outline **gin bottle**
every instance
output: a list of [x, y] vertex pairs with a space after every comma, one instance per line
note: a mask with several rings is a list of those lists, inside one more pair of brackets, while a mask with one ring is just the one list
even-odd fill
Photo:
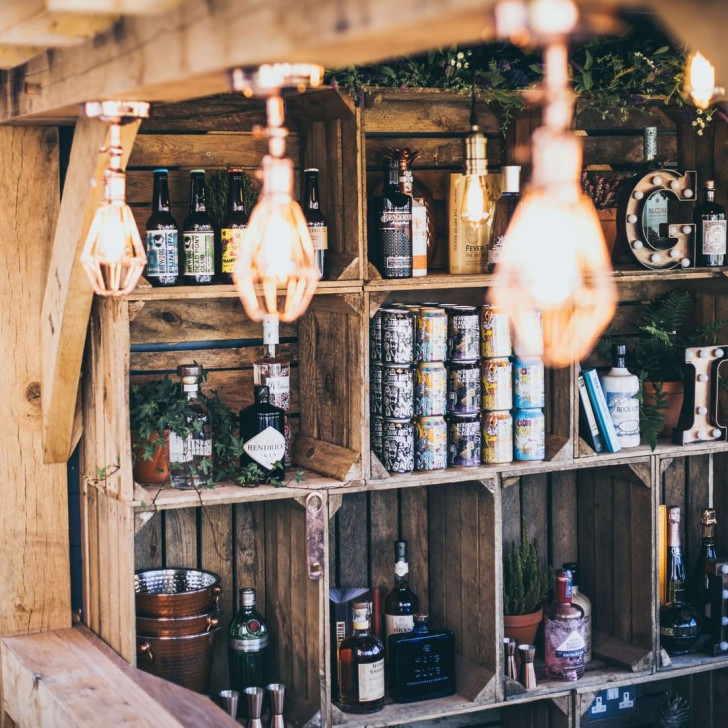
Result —
[[269, 630], [263, 616], [256, 611], [256, 594], [254, 588], [242, 588], [239, 593], [239, 611], [228, 627], [228, 657], [230, 681], [231, 687], [241, 693], [247, 687], [257, 687], [264, 688], [268, 682], [268, 660]]
[[639, 390], [639, 379], [626, 368], [626, 359], [627, 349], [625, 345], [619, 344], [612, 348], [613, 364], [608, 373], [600, 377], [601, 384], [618, 441], [622, 448], [638, 447], [640, 443], [639, 420], [639, 402], [637, 398]]
[[584, 613], [585, 662], [588, 663], [592, 658], [592, 607], [590, 599], [579, 590], [578, 565], [576, 562], [568, 562], [563, 564], [563, 569], [571, 572], [572, 576], [572, 604], [581, 607]]
[[284, 459], [285, 455], [284, 410], [269, 403], [269, 390], [267, 386], [254, 386], [255, 403], [241, 410], [239, 415], [240, 435], [243, 441], [243, 453], [241, 457], [241, 468], [254, 464], [262, 471], [265, 483], [282, 477], [285, 472]]
[[583, 674], [585, 650], [584, 627], [584, 613], [582, 608], [571, 603], [572, 595], [571, 573], [567, 570], [557, 570], [556, 575], [556, 600], [545, 609], [544, 619], [545, 662], [548, 676], [556, 680], [575, 681]]

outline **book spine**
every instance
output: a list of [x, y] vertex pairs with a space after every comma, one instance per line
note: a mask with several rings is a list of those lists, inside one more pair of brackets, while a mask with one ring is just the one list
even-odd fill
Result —
[[598, 375], [595, 369], [583, 370], [583, 374], [593, 407], [598, 426], [603, 438], [604, 444], [607, 450], [612, 453], [616, 453], [622, 449], [619, 443], [599, 379]]
[[590, 399], [587, 390], [583, 375], [579, 374], [578, 383], [581, 411], [583, 418], [583, 431], [587, 436], [588, 443], [596, 453], [602, 452], [604, 447]]
[[667, 600], [666, 593], [667, 573], [667, 509], [666, 505], [660, 504], [658, 507], [658, 551], [659, 577], [659, 589], [660, 605], [664, 606]]

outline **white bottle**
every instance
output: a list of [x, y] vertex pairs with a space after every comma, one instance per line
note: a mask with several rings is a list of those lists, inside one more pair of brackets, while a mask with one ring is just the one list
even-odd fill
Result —
[[581, 592], [579, 588], [578, 566], [576, 562], [568, 562], [563, 564], [563, 569], [569, 570], [572, 574], [572, 604], [581, 607], [584, 613], [585, 662], [588, 663], [592, 658], [592, 607], [590, 599]]
[[640, 446], [639, 417], [639, 403], [637, 396], [639, 389], [639, 380], [637, 376], [630, 373], [625, 364], [626, 352], [626, 346], [621, 344], [613, 346], [613, 366], [608, 373], [600, 377], [601, 384], [618, 440], [619, 444], [624, 448]]

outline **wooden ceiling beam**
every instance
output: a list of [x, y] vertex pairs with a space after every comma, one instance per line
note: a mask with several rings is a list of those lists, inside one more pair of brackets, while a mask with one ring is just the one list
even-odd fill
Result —
[[45, 0], [46, 7], [50, 12], [129, 15], [152, 15], [167, 12], [179, 6], [182, 0]]
[[[65, 462], [70, 457], [74, 428], [74, 415], [87, 326], [94, 293], [79, 259], [90, 225], [103, 195], [103, 173], [108, 164], [108, 155], [99, 152], [99, 147], [106, 146], [108, 127], [97, 120], [82, 118], [76, 128], [55, 233], [51, 261], [45, 287], [41, 319], [41, 350], [42, 372], [41, 388], [44, 458], [45, 463]], [[126, 165], [141, 121], [136, 121], [122, 126], [122, 168]]]
[[41, 47], [29, 46], [0, 45], [0, 69], [12, 68], [25, 63], [36, 56], [40, 54], [45, 50]]

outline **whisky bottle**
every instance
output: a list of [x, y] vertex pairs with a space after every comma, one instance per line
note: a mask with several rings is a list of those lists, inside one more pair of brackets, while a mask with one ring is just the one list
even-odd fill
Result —
[[153, 286], [171, 286], [177, 284], [179, 273], [179, 245], [177, 224], [170, 211], [170, 200], [168, 186], [168, 170], [164, 168], [154, 169], [152, 212], [146, 224], [146, 246], [147, 262], [145, 272], [145, 276]]
[[520, 166], [503, 166], [501, 170], [501, 196], [496, 202], [490, 236], [488, 251], [487, 269], [489, 273], [493, 273], [500, 258], [501, 252], [505, 242], [506, 232], [516, 208], [520, 202]]
[[544, 610], [544, 633], [546, 670], [549, 677], [556, 680], [576, 681], [583, 673], [584, 669], [585, 640], [584, 635], [584, 613], [582, 608], [572, 603], [572, 594], [571, 573], [564, 569], [556, 571], [556, 600]]
[[454, 634], [448, 630], [430, 630], [427, 614], [414, 614], [414, 631], [407, 633], [393, 634], [389, 636], [387, 645], [389, 684], [389, 694], [396, 702], [411, 702], [433, 699], [452, 695], [455, 691]]
[[248, 225], [248, 216], [244, 206], [243, 185], [243, 170], [239, 167], [228, 167], [228, 193], [227, 210], [220, 225], [220, 244], [218, 250], [217, 268], [220, 281], [226, 283], [232, 283], [238, 252], [241, 247], [245, 230]]
[[241, 693], [247, 687], [265, 687], [268, 683], [268, 668], [269, 630], [263, 616], [256, 611], [256, 594], [254, 588], [242, 588], [239, 593], [239, 611], [228, 626], [228, 662], [231, 687]]
[[640, 387], [639, 378], [626, 368], [626, 361], [627, 349], [625, 345], [619, 344], [612, 347], [612, 368], [605, 374], [600, 377], [600, 381], [608, 408], [620, 446], [626, 448], [639, 446], [640, 442], [639, 421], [639, 401], [637, 397]]
[[419, 598], [408, 588], [408, 576], [409, 572], [408, 557], [408, 543], [404, 540], [394, 541], [395, 563], [394, 569], [395, 577], [395, 584], [393, 590], [387, 595], [384, 606], [385, 622], [385, 636], [388, 640], [390, 635], [394, 634], [411, 632], [414, 627], [414, 614], [419, 610]]
[[702, 540], [700, 553], [690, 580], [690, 593], [691, 601], [701, 617], [701, 631], [705, 633], [710, 632], [711, 599], [708, 574], [706, 572], [706, 561], [711, 560], [717, 560], [715, 545], [715, 539], [716, 513], [714, 509], [704, 509], [701, 514], [702, 532]]
[[340, 669], [339, 691], [341, 709], [347, 712], [362, 713], [372, 713], [382, 709], [384, 700], [384, 650], [382, 642], [376, 637], [370, 634], [369, 609], [367, 603], [356, 603], [353, 612], [353, 633], [342, 642], [339, 649]]
[[307, 222], [307, 226], [313, 246], [316, 263], [322, 279], [325, 275], [325, 265], [328, 246], [328, 229], [327, 222], [320, 209], [319, 172], [318, 168], [309, 168], [304, 170], [304, 196], [302, 210]]
[[189, 212], [183, 227], [183, 270], [184, 282], [188, 284], [208, 284], [213, 282], [215, 271], [215, 258], [214, 227], [206, 208], [205, 171], [201, 169], [194, 169], [191, 173]]
[[679, 507], [674, 506], [668, 508], [667, 559], [667, 587], [666, 604], [660, 608], [660, 645], [671, 655], [685, 654], [699, 637], [698, 613], [687, 601], [687, 577], [682, 555], [680, 530], [681, 512]]
[[290, 374], [291, 366], [289, 361], [278, 355], [277, 350], [279, 343], [279, 322], [275, 316], [266, 316], [263, 321], [263, 341], [262, 356], [253, 363], [253, 377], [254, 385], [269, 387], [269, 403], [284, 410], [285, 466], [291, 465], [291, 449], [290, 426], [288, 414], [290, 407]]
[[212, 477], [212, 442], [210, 418], [206, 405], [198, 397], [199, 379], [203, 369], [198, 365], [179, 365], [176, 371], [181, 378], [183, 389], [187, 398], [185, 418], [186, 435], [182, 436], [174, 432], [170, 432], [169, 440], [170, 462], [170, 478], [172, 486], [181, 489], [194, 489], [206, 486]]
[[715, 180], [705, 180], [704, 185], [704, 197], [702, 202], [695, 206], [693, 213], [693, 221], [696, 226], [696, 266], [701, 267], [718, 267], [723, 266], [725, 261], [727, 229], [725, 208], [715, 202]]
[[280, 479], [285, 473], [284, 458], [285, 454], [284, 413], [282, 409], [271, 404], [268, 386], [254, 386], [255, 403], [239, 411], [240, 436], [243, 441], [243, 453], [241, 457], [241, 468], [254, 464], [260, 468], [264, 477], [264, 482], [269, 482], [273, 479]]
[[399, 188], [399, 162], [395, 159], [387, 159], [384, 166], [385, 184], [382, 195], [375, 197], [373, 204], [373, 231], [379, 267], [383, 278], [412, 278], [412, 197], [401, 192]]
[[590, 599], [579, 590], [578, 565], [576, 562], [568, 562], [563, 564], [563, 569], [571, 572], [572, 576], [572, 604], [581, 607], [584, 613], [585, 664], [592, 660], [592, 623], [591, 619], [592, 613], [592, 607]]

